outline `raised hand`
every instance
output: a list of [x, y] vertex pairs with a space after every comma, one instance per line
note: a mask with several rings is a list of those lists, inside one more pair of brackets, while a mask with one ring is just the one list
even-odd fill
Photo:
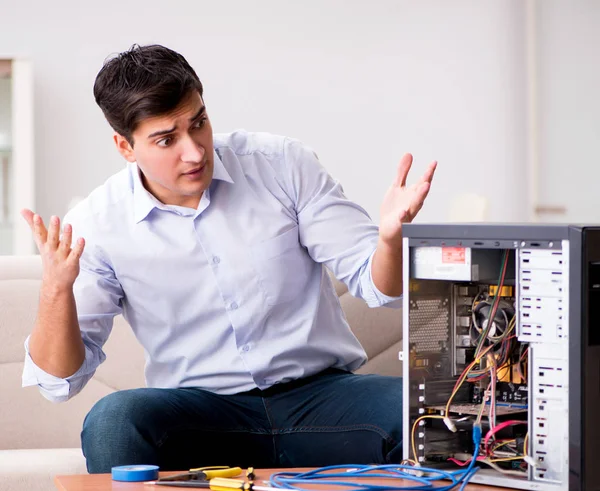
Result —
[[399, 162], [396, 179], [385, 195], [380, 210], [380, 238], [387, 246], [395, 248], [402, 248], [402, 223], [410, 223], [422, 207], [429, 190], [437, 164], [435, 161], [430, 164], [425, 173], [417, 183], [407, 186], [406, 181], [413, 159], [412, 154], [405, 154]]
[[25, 209], [20, 212], [33, 232], [34, 239], [41, 256], [43, 268], [43, 274], [42, 279], [45, 285], [61, 289], [71, 289], [79, 273], [79, 260], [84, 250], [85, 242], [83, 238], [78, 239], [72, 246], [72, 227], [68, 224], [64, 225], [62, 237], [60, 233], [60, 219], [56, 216], [52, 216], [47, 230], [41, 217], [30, 210]]

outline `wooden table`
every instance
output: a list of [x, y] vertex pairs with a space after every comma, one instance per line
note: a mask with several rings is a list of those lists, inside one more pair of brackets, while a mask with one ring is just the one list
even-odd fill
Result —
[[[122, 490], [133, 491], [131, 490], [160, 491], [192, 489], [194, 488], [181, 488], [161, 486], [154, 486], [146, 485], [142, 482], [136, 483], [130, 483], [113, 481], [110, 474], [86, 474], [84, 475], [66, 475], [56, 476], [54, 481], [56, 486], [59, 491]], [[310, 470], [308, 469], [256, 469], [256, 485], [269, 485], [262, 482], [275, 472], [290, 471], [296, 472]], [[465, 488], [469, 491], [500, 491], [507, 490], [507, 488], [470, 484]], [[369, 482], [375, 484], [392, 484], [397, 486], [410, 484], [410, 481], [391, 480], [379, 479], [369, 479]], [[320, 484], [318, 489], [330, 489], [340, 491], [344, 489], [338, 486], [324, 486]], [[161, 472], [161, 477], [175, 472]], [[440, 486], [444, 483], [449, 483], [449, 481], [440, 481]]]

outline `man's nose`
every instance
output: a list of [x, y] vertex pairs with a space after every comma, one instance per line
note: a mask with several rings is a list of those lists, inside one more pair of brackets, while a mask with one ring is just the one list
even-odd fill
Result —
[[190, 136], [183, 141], [183, 149], [181, 157], [181, 160], [185, 162], [198, 163], [202, 161], [204, 157], [205, 151], [203, 147], [198, 145]]

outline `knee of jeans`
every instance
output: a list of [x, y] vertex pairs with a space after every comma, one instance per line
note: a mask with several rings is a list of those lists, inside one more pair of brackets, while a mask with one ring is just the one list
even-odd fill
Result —
[[142, 417], [142, 413], [140, 410], [140, 398], [136, 390], [125, 390], [110, 394], [99, 400], [92, 408], [84, 419], [83, 428], [81, 436], [82, 440], [82, 446], [85, 446], [86, 441], [96, 442], [100, 439], [105, 440], [110, 440], [110, 434], [126, 432], [126, 427], [130, 425], [135, 425], [136, 419]]
[[374, 405], [372, 410], [375, 417], [396, 443], [401, 443], [403, 436], [403, 392], [402, 379], [398, 377], [373, 376], [374, 383], [369, 386], [369, 394], [368, 398]]

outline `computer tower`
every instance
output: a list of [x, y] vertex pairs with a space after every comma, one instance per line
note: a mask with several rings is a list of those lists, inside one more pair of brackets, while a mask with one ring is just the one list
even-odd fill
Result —
[[472, 425], [479, 422], [483, 433], [477, 465], [481, 468], [471, 481], [517, 489], [600, 491], [600, 226], [528, 224], [404, 224], [403, 229], [403, 351], [399, 354], [403, 364], [404, 437], [403, 458], [412, 465], [448, 469], [461, 469], [473, 454]]

